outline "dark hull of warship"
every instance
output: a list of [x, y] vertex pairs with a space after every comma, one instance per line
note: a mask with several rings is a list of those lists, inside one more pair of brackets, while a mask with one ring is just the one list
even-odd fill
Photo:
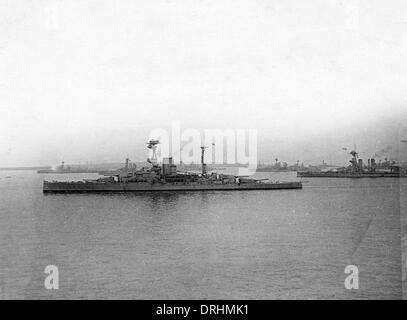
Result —
[[249, 190], [267, 190], [290, 189], [301, 189], [302, 185], [301, 182], [289, 182], [267, 183], [241, 183], [240, 185], [236, 183], [220, 184], [157, 184], [133, 182], [124, 183], [124, 182], [107, 183], [83, 182], [52, 182], [44, 181], [43, 188], [43, 193], [84, 193], [113, 192], [156, 192], [171, 191], [175, 192], [184, 191], [219, 191], [226, 190], [230, 191]]

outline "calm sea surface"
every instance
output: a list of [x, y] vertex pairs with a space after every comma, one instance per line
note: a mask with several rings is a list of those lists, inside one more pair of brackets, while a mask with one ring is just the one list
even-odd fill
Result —
[[[196, 192], [171, 193], [42, 195], [42, 182], [44, 178], [73, 179], [86, 177], [83, 175], [41, 175], [31, 171], [0, 171], [0, 298], [7, 299], [76, 299], [83, 298], [160, 299], [340, 299], [401, 299], [402, 293], [401, 231], [405, 232], [405, 222], [401, 223], [400, 207], [406, 208], [405, 199], [407, 179], [308, 179], [301, 190]], [[359, 266], [359, 289], [351, 291], [344, 289], [345, 267], [351, 264]], [[45, 269], [46, 265], [56, 265], [59, 269], [60, 290], [44, 289]], [[296, 180], [295, 173], [260, 173], [258, 177], [272, 177], [277, 180]]]

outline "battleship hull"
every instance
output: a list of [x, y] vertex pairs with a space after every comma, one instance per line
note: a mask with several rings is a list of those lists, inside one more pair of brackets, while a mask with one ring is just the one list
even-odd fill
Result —
[[228, 184], [168, 184], [132, 183], [124, 183], [120, 182], [112, 183], [64, 182], [50, 182], [44, 181], [43, 188], [43, 193], [86, 193], [109, 192], [140, 192], [187, 191], [209, 191], [232, 190], [238, 191], [241, 190], [265, 190], [288, 189], [302, 189], [302, 182], [261, 183], [248, 183], [236, 184], [232, 183]]

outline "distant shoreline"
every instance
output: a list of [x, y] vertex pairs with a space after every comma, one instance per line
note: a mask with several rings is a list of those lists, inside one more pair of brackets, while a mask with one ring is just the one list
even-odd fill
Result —
[[37, 167], [0, 167], [0, 171], [5, 171], [22, 170], [44, 170], [51, 169], [51, 167], [49, 166], [39, 166]]

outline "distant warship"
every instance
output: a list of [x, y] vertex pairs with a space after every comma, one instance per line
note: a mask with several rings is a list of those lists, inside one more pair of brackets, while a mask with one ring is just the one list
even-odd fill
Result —
[[264, 165], [259, 162], [259, 163], [256, 169], [256, 172], [291, 172], [306, 171], [304, 170], [311, 171], [318, 171], [326, 169], [332, 167], [338, 167], [334, 165], [329, 165], [323, 161], [322, 160], [322, 164], [310, 166], [306, 168], [303, 163], [300, 164], [298, 159], [296, 163], [292, 165], [288, 165], [286, 161], [282, 163], [278, 161], [278, 157], [277, 159], [276, 157], [274, 165]]
[[99, 172], [97, 170], [93, 170], [76, 166], [65, 166], [65, 162], [62, 162], [60, 166], [56, 167], [56, 169], [42, 169], [37, 171], [37, 173], [42, 174], [58, 174], [77, 173], [95, 173]]
[[368, 166], [364, 165], [362, 159], [358, 158], [358, 153], [355, 151], [351, 151], [352, 158], [348, 167], [339, 168], [335, 170], [321, 171], [297, 171], [297, 177], [318, 177], [341, 178], [378, 178], [387, 177], [398, 178], [406, 175], [394, 161], [392, 162], [386, 160], [386, 162], [377, 164], [374, 158], [368, 160]]
[[213, 172], [208, 174], [204, 160], [205, 147], [201, 147], [201, 173], [181, 172], [177, 171], [177, 167], [173, 162], [172, 158], [164, 158], [161, 166], [157, 162], [156, 150], [159, 140], [150, 140], [147, 144], [147, 148], [152, 150], [152, 157], [147, 160], [152, 166], [147, 168], [144, 167], [138, 170], [135, 164], [126, 159], [125, 166], [121, 169], [109, 176], [91, 180], [74, 181], [70, 182], [54, 181], [43, 181], [43, 193], [74, 192], [128, 192], [151, 191], [194, 191], [235, 190], [262, 190], [285, 189], [302, 189], [302, 182], [271, 182], [266, 179], [254, 179], [243, 176], [239, 176], [220, 174]]

